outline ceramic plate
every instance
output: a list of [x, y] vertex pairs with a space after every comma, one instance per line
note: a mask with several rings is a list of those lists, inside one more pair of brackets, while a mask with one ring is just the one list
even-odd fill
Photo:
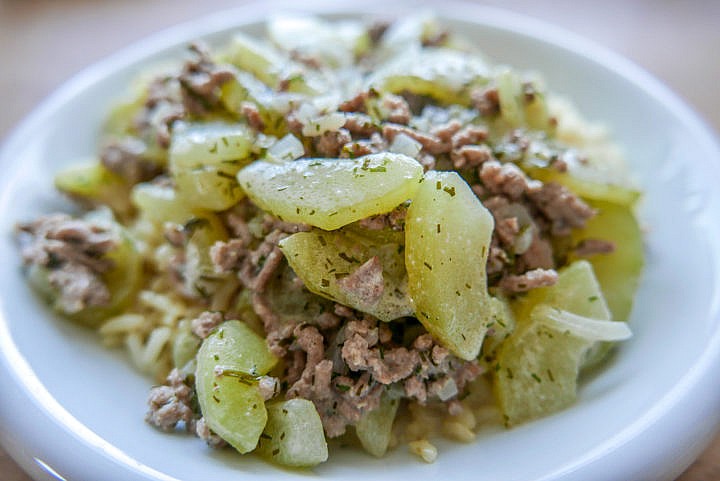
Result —
[[[719, 266], [720, 218], [720, 150], [709, 131], [688, 108], [656, 80], [627, 61], [577, 36], [517, 15], [476, 6], [444, 2], [437, 5], [438, 15], [449, 28], [471, 39], [491, 57], [519, 68], [541, 71], [550, 89], [568, 95], [588, 118], [603, 121], [620, 144], [645, 194], [640, 214], [646, 230], [647, 264], [630, 323], [635, 335], [604, 370], [582, 385], [576, 405], [558, 414], [509, 430], [483, 433], [473, 444], [440, 443], [440, 458], [432, 465], [423, 464], [400, 447], [381, 461], [355, 451], [340, 450], [310, 474], [324, 478], [360, 479], [593, 480], [670, 480], [680, 474], [714, 435], [720, 415], [720, 387], [716, 374], [720, 367]], [[2, 444], [35, 479], [65, 479], [74, 481], [306, 479], [308, 474], [281, 470], [250, 456], [212, 451], [192, 436], [161, 434], [143, 422], [149, 380], [135, 372], [121, 353], [103, 350], [94, 334], [53, 316], [25, 285], [11, 231], [15, 222], [68, 206], [52, 190], [52, 174], [63, 166], [94, 154], [100, 122], [109, 106], [136, 74], [151, 65], [180, 55], [188, 41], [201, 37], [217, 43], [237, 28], [257, 34], [272, 7], [258, 3], [170, 29], [121, 52], [80, 73], [45, 102], [10, 136], [0, 153], [0, 321], [0, 428]], [[363, 1], [362, 13], [402, 14], [414, 9], [409, 4]], [[316, 4], [307, 8], [333, 17], [358, 16], [359, 7]]]

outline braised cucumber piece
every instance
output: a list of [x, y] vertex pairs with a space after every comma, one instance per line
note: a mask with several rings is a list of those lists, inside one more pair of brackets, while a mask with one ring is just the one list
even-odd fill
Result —
[[391, 398], [386, 394], [381, 397], [380, 405], [375, 409], [365, 414], [358, 422], [355, 427], [356, 434], [361, 444], [366, 451], [374, 456], [379, 457], [384, 456], [389, 445], [392, 432], [392, 428], [398, 408], [400, 404], [400, 400]]
[[254, 203], [282, 220], [308, 224], [327, 230], [333, 230], [353, 222], [373, 215], [386, 213], [414, 195], [424, 168], [415, 160], [402, 154], [383, 153], [369, 155], [353, 159], [336, 159], [330, 158], [304, 159], [282, 164], [257, 161], [241, 170], [237, 176], [241, 186]]
[[265, 374], [277, 364], [277, 359], [269, 352], [265, 340], [240, 321], [227, 321], [220, 326], [204, 340], [197, 355], [196, 388], [201, 411], [209, 428], [230, 444], [242, 454], [254, 450], [268, 419], [263, 397], [257, 387], [257, 377]]
[[[610, 314], [590, 264], [585, 261], [579, 261], [560, 271], [558, 281], [554, 286], [532, 290], [524, 300], [516, 304], [516, 328], [512, 335], [500, 346], [494, 370], [495, 394], [507, 425], [514, 425], [558, 411], [572, 404], [576, 397], [578, 374], [588, 362], [595, 362], [607, 352], [604, 342], [626, 339], [631, 333], [625, 324], [611, 321]], [[598, 351], [593, 351], [596, 346], [601, 346]]]
[[80, 198], [95, 204], [104, 204], [109, 206], [118, 216], [125, 217], [131, 212], [130, 202], [128, 201], [129, 187], [122, 178], [110, 171], [97, 161], [93, 161], [85, 163], [74, 164], [57, 173], [55, 177], [55, 185], [57, 189], [75, 198]]
[[243, 191], [239, 188], [235, 175], [242, 166], [248, 163], [255, 136], [248, 127], [242, 124], [231, 124], [219, 122], [184, 124], [174, 129], [169, 152], [169, 168], [177, 187], [179, 196], [188, 204], [201, 208], [218, 211], [227, 209], [239, 201], [243, 196]]
[[584, 228], [573, 233], [572, 238], [576, 244], [585, 239], [600, 239], [613, 242], [615, 249], [612, 253], [595, 255], [589, 259], [614, 319], [624, 321], [628, 320], [644, 263], [642, 232], [630, 205], [598, 201], [588, 202], [597, 211], [597, 215], [589, 220]]
[[314, 230], [309, 232], [299, 232], [282, 240], [279, 245], [292, 268], [310, 291], [363, 312], [369, 313], [383, 321], [390, 321], [400, 317], [412, 315], [413, 310], [407, 290], [407, 275], [404, 264], [403, 251], [401, 245], [390, 243], [375, 243], [354, 233], [338, 231], [328, 232]]
[[328, 457], [328, 450], [320, 417], [313, 403], [308, 400], [298, 398], [285, 401], [272, 403], [267, 406], [268, 420], [259, 442], [257, 452], [262, 456], [279, 465], [294, 467], [310, 467], [326, 461]]
[[429, 332], [460, 358], [470, 360], [477, 357], [489, 326], [505, 312], [500, 302], [488, 293], [485, 267], [494, 223], [492, 215], [480, 202], [467, 184], [457, 173], [431, 171], [426, 174], [408, 210], [406, 221], [406, 245], [405, 256], [409, 282], [409, 291], [415, 307], [416, 316]]

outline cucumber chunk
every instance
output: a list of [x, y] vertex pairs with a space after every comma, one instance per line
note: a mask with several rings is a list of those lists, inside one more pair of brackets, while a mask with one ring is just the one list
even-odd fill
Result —
[[353, 159], [301, 159], [290, 163], [279, 164], [257, 161], [241, 170], [237, 176], [241, 186], [254, 203], [282, 220], [308, 224], [327, 230], [333, 230], [358, 220], [377, 214], [387, 213], [404, 201], [412, 197], [422, 176], [422, 166], [415, 160], [401, 154], [373, 154]]
[[277, 359], [269, 352], [265, 340], [240, 321], [233, 320], [225, 322], [203, 341], [197, 356], [196, 385], [198, 399], [202, 413], [209, 428], [230, 444], [241, 453], [252, 451], [256, 446], [267, 420], [267, 413], [264, 402], [257, 385], [257, 377], [265, 374], [277, 363]]
[[294, 467], [307, 467], [316, 465], [327, 460], [328, 456], [328, 449], [321, 420], [313, 402], [299, 398], [270, 404], [267, 406], [268, 421], [259, 443], [257, 451], [262, 456], [279, 465]]
[[431, 171], [426, 174], [408, 210], [406, 221], [406, 266], [408, 273], [410, 295], [415, 307], [416, 316], [428, 331], [456, 355], [467, 360], [476, 359], [488, 328], [505, 312], [500, 301], [490, 296], [487, 290], [486, 263], [494, 223], [492, 215], [480, 202], [467, 184], [457, 173]]

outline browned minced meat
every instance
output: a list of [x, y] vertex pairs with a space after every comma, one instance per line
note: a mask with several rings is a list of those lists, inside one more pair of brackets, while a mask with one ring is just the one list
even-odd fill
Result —
[[476, 361], [464, 361], [452, 355], [428, 334], [421, 334], [407, 347], [394, 342], [391, 327], [372, 318], [356, 318], [347, 307], [337, 305], [336, 314], [342, 314], [346, 322], [340, 331], [324, 333], [315, 326], [296, 326], [293, 333], [295, 339], [286, 357], [287, 369], [286, 381], [292, 384], [288, 392], [288, 397], [301, 397], [312, 400], [317, 408], [328, 436], [335, 437], [344, 433], [347, 426], [356, 423], [364, 413], [375, 408], [387, 386], [397, 383], [405, 392], [406, 396], [421, 402], [455, 399], [463, 391], [468, 382], [480, 375], [482, 371]]
[[195, 423], [195, 433], [199, 438], [204, 440], [210, 447], [218, 449], [226, 446], [228, 443], [219, 436], [211, 431], [203, 417], [200, 417]]
[[553, 285], [557, 282], [558, 275], [555, 270], [537, 268], [518, 275], [506, 275], [500, 282], [500, 286], [506, 291], [512, 293], [526, 292], [533, 289], [541, 287], [545, 287]]
[[316, 152], [321, 156], [328, 157], [338, 157], [340, 154], [344, 146], [352, 141], [352, 137], [347, 129], [342, 128], [336, 131], [328, 131], [319, 136], [314, 138], [313, 141]]
[[170, 143], [170, 129], [173, 122], [186, 117], [186, 111], [183, 105], [183, 98], [182, 89], [177, 79], [172, 77], [160, 77], [151, 82], [148, 91], [148, 95], [143, 108], [135, 120], [135, 125], [145, 137], [154, 138], [160, 147], [167, 148]]
[[476, 109], [484, 116], [493, 116], [498, 114], [500, 110], [499, 94], [497, 88], [493, 87], [489, 87], [487, 88], [474, 90], [471, 94], [471, 98]]
[[397, 135], [401, 133], [407, 135], [421, 144], [423, 149], [429, 153], [435, 155], [448, 152], [450, 149], [450, 145], [448, 142], [444, 142], [438, 137], [434, 135], [421, 132], [412, 128], [403, 125], [388, 123], [383, 125], [383, 135], [387, 140], [388, 142], [392, 142]]
[[369, 309], [376, 305], [382, 297], [384, 290], [383, 268], [378, 256], [374, 256], [347, 276], [337, 280], [338, 287], [348, 295], [359, 306]]
[[370, 97], [370, 92], [366, 90], [357, 93], [356, 95], [349, 99], [344, 101], [339, 105], [338, 110], [342, 112], [357, 112], [366, 113], [366, 107], [365, 103]]
[[41, 217], [30, 223], [20, 224], [16, 227], [20, 233], [21, 252], [25, 265], [35, 265], [48, 269], [48, 281], [59, 293], [58, 304], [66, 313], [76, 313], [87, 307], [107, 305], [112, 297], [102, 278], [103, 274], [113, 267], [113, 262], [104, 256], [117, 246], [119, 241], [113, 232], [96, 224], [64, 214], [54, 214]]
[[345, 121], [343, 128], [350, 132], [354, 136], [361, 138], [367, 138], [379, 131], [379, 127], [375, 124], [370, 116], [363, 113], [348, 113], [345, 117]]
[[191, 321], [191, 329], [193, 333], [200, 338], [204, 339], [218, 326], [224, 321], [223, 313], [215, 311], [204, 311], [196, 318]]
[[377, 132], [373, 132], [368, 139], [363, 139], [351, 141], [344, 145], [340, 154], [340, 157], [345, 158], [354, 158], [369, 154], [382, 152], [387, 150], [387, 143], [383, 137]]
[[254, 102], [245, 101], [241, 103], [241, 112], [246, 119], [251, 128], [252, 128], [257, 132], [262, 132], [265, 128], [265, 123], [261, 115], [260, 111], [258, 107]]
[[573, 250], [574, 254], [580, 257], [588, 257], [599, 254], [609, 254], [614, 252], [616, 247], [614, 243], [610, 241], [599, 239], [589, 238], [581, 241]]
[[541, 182], [529, 178], [515, 164], [509, 163], [502, 164], [494, 160], [483, 162], [479, 171], [479, 175], [485, 188], [490, 192], [494, 194], [502, 194], [514, 200], [518, 200], [525, 194], [529, 194], [541, 190], [542, 186]]
[[394, 231], [400, 231], [404, 230], [405, 220], [407, 213], [407, 207], [402, 204], [386, 214], [381, 214], [364, 218], [359, 221], [359, 225], [365, 229], [374, 230], [382, 230], [388, 228]]
[[580, 228], [584, 226], [587, 220], [595, 214], [594, 210], [577, 196], [560, 184], [553, 182], [543, 184], [541, 188], [528, 192], [529, 197], [537, 207], [551, 222], [551, 231], [553, 235], [568, 235], [573, 228]]
[[381, 98], [380, 107], [385, 111], [384, 120], [394, 123], [405, 125], [409, 123], [412, 116], [409, 105], [403, 97], [391, 94], [387, 94]]
[[173, 369], [169, 374], [164, 385], [153, 387], [149, 393], [148, 402], [149, 409], [145, 418], [146, 422], [164, 431], [169, 431], [173, 429], [181, 422], [185, 422], [185, 428], [189, 431], [194, 431], [196, 415], [192, 407], [194, 395], [194, 390], [186, 382], [185, 378], [178, 369]]
[[104, 145], [101, 150], [100, 157], [101, 162], [107, 169], [120, 176], [132, 184], [149, 180], [153, 178], [163, 170], [159, 165], [143, 157], [146, 150], [146, 144], [133, 136], [121, 139], [116, 139], [109, 142]]
[[219, 108], [221, 86], [234, 78], [234, 73], [227, 68], [219, 66], [213, 62], [206, 48], [198, 43], [194, 43], [190, 47], [191, 51], [195, 54], [195, 58], [185, 63], [183, 69], [178, 78], [182, 88], [183, 104], [187, 112], [196, 116], [202, 116]]

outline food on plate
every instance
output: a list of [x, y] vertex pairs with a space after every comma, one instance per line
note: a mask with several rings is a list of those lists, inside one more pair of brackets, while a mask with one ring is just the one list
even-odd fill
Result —
[[29, 282], [59, 314], [97, 329], [107, 347], [124, 347], [137, 368], [161, 382], [149, 390], [147, 422], [162, 430], [187, 429], [214, 447], [230, 446], [241, 453], [253, 452], [282, 466], [306, 467], [325, 462], [335, 440], [356, 445], [378, 458], [402, 443], [428, 463], [437, 458], [436, 435], [470, 443], [485, 427], [503, 424], [509, 428], [556, 412], [573, 404], [584, 372], [602, 365], [617, 342], [632, 336], [627, 322], [643, 265], [642, 236], [633, 210], [641, 195], [632, 187], [621, 155], [598, 127], [583, 120], [567, 101], [550, 94], [537, 76], [487, 62], [481, 48], [447, 32], [430, 16], [419, 14], [392, 22], [328, 21], [313, 17], [277, 17], [267, 22], [265, 39], [239, 33], [211, 48], [196, 42], [181, 65], [145, 76], [108, 115], [97, 160], [66, 167], [57, 174], [55, 186], [84, 209], [84, 215], [50, 214], [16, 227]]

